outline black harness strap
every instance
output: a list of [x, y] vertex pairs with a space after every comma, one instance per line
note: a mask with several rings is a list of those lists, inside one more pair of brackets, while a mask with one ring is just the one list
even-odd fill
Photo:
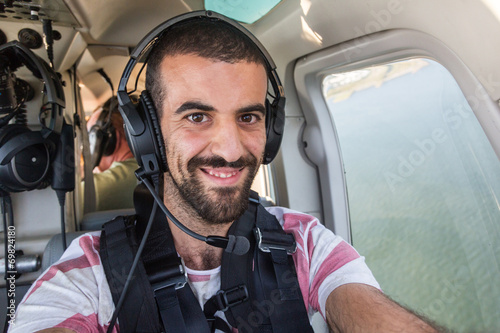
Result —
[[225, 313], [229, 323], [242, 333], [251, 332], [313, 332], [309, 322], [304, 302], [301, 295], [294, 264], [291, 255], [296, 250], [296, 245], [293, 235], [285, 233], [274, 215], [268, 213], [263, 206], [259, 204], [258, 195], [252, 191], [249, 207], [243, 216], [234, 223], [229, 232], [239, 236], [244, 236], [248, 238], [251, 244], [250, 249], [244, 256], [239, 256], [232, 253], [224, 252], [222, 262], [221, 289], [226, 290], [239, 285], [247, 285], [251, 302], [243, 302], [230, 307]]
[[[145, 267], [163, 325], [166, 333], [201, 332], [199, 333], [209, 332], [208, 324], [199, 304], [187, 282], [187, 275], [182, 261], [177, 254], [165, 214], [158, 210], [141, 259]], [[148, 218], [153, 204], [153, 198], [145, 187], [139, 185], [134, 194], [134, 202], [138, 217], [137, 224], [138, 236], [142, 237], [145, 222]]]
[[[174, 333], [195, 332], [206, 333], [210, 331], [204, 315], [190, 287], [186, 285], [187, 279], [183, 264], [176, 252], [166, 218], [158, 209], [151, 230], [121, 311], [118, 317], [121, 332], [157, 333], [161, 332]], [[130, 217], [125, 220], [121, 217], [107, 223], [102, 228], [100, 253], [107, 279], [111, 289], [114, 303], [118, 302], [137, 249], [137, 240], [142, 238], [153, 204], [153, 199], [149, 194], [144, 186], [138, 186], [134, 194], [134, 203], [138, 215]]]
[[[221, 290], [228, 290], [242, 285], [247, 287], [250, 299], [259, 299], [255, 292], [261, 289], [255, 288], [248, 283], [253, 282], [251, 267], [253, 267], [253, 255], [255, 247], [255, 243], [252, 235], [256, 217], [258, 200], [255, 195], [253, 191], [251, 201], [248, 208], [245, 212], [238, 220], [233, 223], [227, 234], [246, 237], [250, 242], [250, 249], [245, 255], [239, 255], [225, 251], [222, 256], [221, 269]], [[232, 327], [236, 327], [240, 330], [239, 322], [244, 322], [248, 314], [252, 312], [251, 302], [242, 302], [231, 307], [225, 312], [226, 318]]]
[[306, 306], [302, 297], [292, 256], [296, 249], [296, 245], [293, 235], [285, 233], [274, 215], [267, 212], [264, 207], [260, 205], [257, 212], [258, 216], [255, 232], [257, 243], [255, 257], [255, 265], [261, 267], [258, 271], [260, 275], [260, 279], [264, 292], [267, 296], [269, 315], [274, 333], [301, 332], [313, 332], [306, 311]]
[[[172, 265], [165, 270], [163, 274], [152, 275], [148, 274], [149, 280], [153, 289], [155, 298], [158, 308], [166, 333], [187, 332], [185, 321], [181, 308], [177, 294], [177, 290], [183, 290], [187, 281], [182, 263], [179, 258], [175, 258]], [[199, 305], [195, 302], [195, 306]]]
[[[135, 240], [133, 224], [136, 216], [124, 217], [120, 216], [109, 222], [104, 225], [100, 240], [100, 255], [102, 263], [109, 285], [114, 303], [117, 304], [124, 286], [126, 279], [132, 265], [137, 247]], [[139, 263], [130, 288], [118, 318], [120, 328], [120, 332], [131, 333], [135, 332], [148, 333], [156, 333], [162, 331], [162, 327], [158, 325], [159, 321], [152, 291], [147, 279], [147, 275], [142, 264]]]
[[183, 316], [175, 288], [164, 288], [158, 291], [155, 291], [155, 298], [157, 302], [158, 308], [165, 328], [165, 332], [170, 333], [183, 332], [187, 332]]

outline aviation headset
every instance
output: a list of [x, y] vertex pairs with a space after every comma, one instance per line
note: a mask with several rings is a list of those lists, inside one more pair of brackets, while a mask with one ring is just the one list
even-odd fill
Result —
[[95, 124], [91, 128], [89, 132], [89, 141], [91, 157], [91, 161], [93, 168], [99, 165], [102, 156], [110, 156], [114, 151], [116, 147], [117, 141], [116, 129], [113, 125], [112, 119], [112, 115], [115, 111], [116, 103], [116, 98], [112, 97], [108, 102], [104, 104], [101, 112]]
[[42, 124], [41, 131], [33, 131], [22, 125], [10, 124], [0, 128], [0, 189], [9, 192], [17, 192], [30, 190], [43, 187], [48, 185], [48, 173], [50, 164], [56, 153], [57, 146], [63, 125], [63, 110], [65, 106], [64, 94], [61, 82], [57, 75], [47, 63], [18, 41], [13, 41], [0, 46], [0, 54], [5, 55], [14, 62], [19, 60], [38, 78], [44, 82], [45, 91], [51, 111], [48, 125]]
[[278, 152], [281, 142], [283, 133], [285, 116], [284, 108], [285, 102], [284, 90], [276, 72], [276, 67], [271, 57], [261, 43], [246, 29], [236, 22], [222, 15], [209, 11], [194, 11], [173, 18], [159, 25], [143, 38], [132, 52], [131, 57], [121, 77], [117, 93], [120, 111], [124, 120], [126, 136], [132, 151], [139, 165], [147, 176], [156, 175], [167, 170], [167, 165], [165, 149], [157, 114], [151, 96], [147, 90], [143, 91], [137, 104], [132, 103], [127, 91], [127, 83], [134, 67], [141, 61], [147, 62], [150, 51], [161, 37], [163, 33], [179, 23], [184, 23], [189, 21], [204, 20], [216, 21], [227, 25], [247, 38], [258, 48], [266, 65], [266, 71], [273, 90], [273, 96], [266, 98], [266, 143], [263, 163], [268, 164], [274, 159]]

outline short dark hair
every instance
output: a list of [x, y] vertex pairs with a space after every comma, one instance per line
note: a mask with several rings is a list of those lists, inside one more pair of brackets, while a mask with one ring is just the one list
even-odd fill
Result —
[[151, 95], [156, 109], [160, 117], [166, 91], [162, 90], [160, 65], [166, 56], [185, 55], [194, 55], [209, 59], [231, 63], [246, 61], [245, 62], [261, 64], [266, 68], [266, 62], [259, 48], [246, 36], [235, 28], [224, 22], [206, 18], [201, 18], [196, 20], [179, 23], [173, 26], [163, 33], [152, 49], [147, 62], [146, 81], [146, 88]]

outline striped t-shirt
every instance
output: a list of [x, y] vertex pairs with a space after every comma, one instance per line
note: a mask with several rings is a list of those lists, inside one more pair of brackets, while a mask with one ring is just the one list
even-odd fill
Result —
[[[25, 296], [18, 308], [15, 320], [15, 325], [11, 325], [9, 332], [32, 332], [52, 327], [68, 328], [78, 332], [106, 332], [114, 310], [114, 305], [108, 283], [99, 256], [100, 232], [91, 232], [74, 240], [60, 259], [37, 279]], [[297, 251], [293, 256], [301, 292], [310, 318], [318, 310], [324, 318], [326, 299], [334, 289], [347, 283], [363, 283], [379, 288], [378, 284], [361, 256], [356, 251], [353, 247], [324, 227], [315, 217], [280, 207], [271, 207], [266, 209], [276, 217], [286, 232], [293, 232], [297, 245]], [[189, 284], [201, 305], [220, 289], [220, 267], [206, 271], [198, 271], [187, 268]], [[126, 277], [128, 272], [124, 271], [122, 276]], [[223, 317], [223, 312], [215, 315]]]

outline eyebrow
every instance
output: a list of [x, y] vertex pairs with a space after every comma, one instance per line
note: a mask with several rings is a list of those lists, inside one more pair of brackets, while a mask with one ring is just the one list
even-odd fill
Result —
[[[212, 111], [217, 110], [213, 106], [199, 102], [195, 101], [187, 101], [180, 106], [175, 112], [175, 114], [180, 114], [184, 112], [189, 110]], [[264, 105], [260, 103], [249, 105], [238, 109], [237, 113], [245, 113], [255, 111], [261, 112], [264, 116], [266, 113], [266, 109]]]
[[194, 101], [190, 101], [183, 103], [175, 112], [175, 114], [180, 114], [186, 111], [191, 110], [211, 111], [215, 111], [215, 109], [213, 106]]
[[266, 109], [264, 105], [260, 103], [256, 103], [239, 109], [238, 112], [239, 113], [245, 113], [255, 111], [257, 111], [263, 114], [264, 116], [266, 113]]

